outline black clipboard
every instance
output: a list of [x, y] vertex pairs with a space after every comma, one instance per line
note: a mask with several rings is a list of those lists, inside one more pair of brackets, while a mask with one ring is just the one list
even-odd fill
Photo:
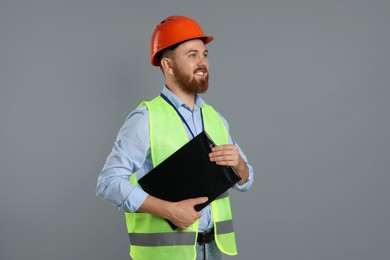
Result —
[[[208, 201], [202, 204], [195, 205], [195, 210], [199, 211], [205, 207], [235, 184], [241, 179], [240, 175], [235, 171], [233, 167], [220, 166], [210, 161], [209, 156], [211, 149], [215, 144], [205, 131], [195, 137], [144, 176], [138, 182], [145, 192], [155, 197], [168, 201], [175, 202], [191, 198], [202, 197], [208, 197]], [[168, 221], [174, 230], [176, 228], [172, 223]]]

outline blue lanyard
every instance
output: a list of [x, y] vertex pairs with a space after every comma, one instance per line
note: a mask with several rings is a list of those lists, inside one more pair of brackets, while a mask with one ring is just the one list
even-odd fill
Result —
[[[162, 93], [160, 95], [167, 103], [173, 107], [173, 108], [177, 113], [181, 119], [182, 121], [186, 126], [194, 139], [195, 136], [194, 133], [193, 133], [188, 124], [182, 115], [172, 102]], [[202, 125], [202, 131], [204, 131], [204, 124], [203, 117], [202, 108], [200, 108], [201, 117]]]

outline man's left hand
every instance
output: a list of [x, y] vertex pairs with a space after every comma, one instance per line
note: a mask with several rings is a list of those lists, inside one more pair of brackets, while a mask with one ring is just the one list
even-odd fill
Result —
[[217, 165], [226, 166], [232, 166], [240, 175], [242, 179], [238, 183], [241, 184], [245, 183], [248, 177], [248, 169], [245, 162], [244, 161], [240, 155], [239, 152], [238, 148], [233, 144], [227, 144], [218, 146], [212, 148], [212, 152], [209, 154], [210, 160], [211, 162], [215, 162]]

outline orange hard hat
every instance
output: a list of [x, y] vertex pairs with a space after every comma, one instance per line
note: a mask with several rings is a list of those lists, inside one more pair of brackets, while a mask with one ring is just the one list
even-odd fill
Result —
[[210, 43], [214, 37], [205, 35], [201, 28], [196, 21], [190, 18], [183, 16], [170, 16], [158, 24], [155, 29], [152, 35], [151, 42], [151, 61], [152, 65], [157, 66], [161, 65], [159, 60], [158, 53], [163, 50], [171, 46], [184, 41], [198, 38], [202, 38], [205, 44]]

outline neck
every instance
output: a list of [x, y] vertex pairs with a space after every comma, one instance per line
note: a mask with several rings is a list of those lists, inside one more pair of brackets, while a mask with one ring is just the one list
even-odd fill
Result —
[[166, 87], [180, 99], [184, 103], [192, 110], [193, 110], [195, 104], [196, 94], [194, 93], [188, 93], [184, 91], [179, 87], [166, 84]]

